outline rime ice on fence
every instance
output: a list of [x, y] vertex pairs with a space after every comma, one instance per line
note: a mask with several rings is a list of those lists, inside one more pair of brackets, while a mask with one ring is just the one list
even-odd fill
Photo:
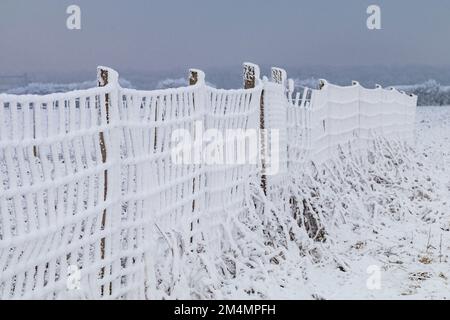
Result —
[[[104, 211], [117, 206], [117, 200], [110, 196], [104, 199], [105, 171], [114, 166], [110, 160], [103, 161], [99, 143], [99, 132], [105, 132], [105, 145], [111, 145], [109, 132], [113, 127], [106, 122], [105, 105], [105, 95], [115, 95], [116, 88], [111, 85], [89, 90], [43, 96], [22, 96], [0, 95], [0, 214], [1, 218], [0, 265], [0, 297], [5, 298], [55, 298], [66, 297], [66, 283], [69, 266], [83, 267], [82, 285], [92, 298], [101, 295], [99, 285], [105, 284], [98, 274], [112, 263], [111, 255], [102, 256], [101, 238], [110, 239], [111, 226], [102, 226]], [[115, 180], [108, 180], [111, 186]]]
[[[246, 62], [244, 66], [244, 90], [221, 90], [206, 86], [203, 72], [193, 68], [190, 73], [188, 87], [167, 90], [143, 91], [120, 88], [115, 70], [99, 67], [99, 88], [42, 96], [20, 96], [0, 94], [0, 298], [154, 298], [170, 296], [171, 284], [179, 280], [182, 270], [192, 262], [176, 260], [187, 253], [198, 258], [209, 272], [209, 277], [215, 278], [211, 264], [220, 263], [224, 252], [252, 254], [239, 246], [240, 233], [238, 219], [253, 210], [248, 193], [251, 184], [260, 179], [262, 189], [275, 187], [300, 176], [307, 163], [319, 165], [337, 157], [337, 147], [364, 151], [376, 137], [411, 140], [414, 130], [414, 120], [417, 97], [393, 90], [363, 88], [356, 82], [347, 87], [339, 87], [322, 80], [318, 90], [303, 88], [297, 92], [283, 69], [272, 68], [272, 81], [261, 81], [258, 66]], [[268, 176], [249, 163], [211, 166], [200, 163], [175, 165], [171, 158], [171, 134], [177, 129], [185, 129], [194, 137], [196, 133], [195, 123], [201, 123], [205, 129], [215, 129], [222, 133], [229, 129], [278, 129], [279, 149], [273, 150], [261, 138], [262, 152], [278, 153], [280, 169], [278, 175]], [[81, 271], [80, 290], [68, 290], [69, 271], [73, 265]]]
[[363, 88], [358, 82], [354, 81], [351, 86], [342, 87], [331, 84], [324, 80], [320, 80], [319, 90], [305, 88], [295, 94], [288, 92], [287, 117], [289, 159], [287, 164], [295, 166], [295, 162], [299, 161], [302, 163], [306, 160], [319, 164], [331, 159], [335, 159], [338, 146], [344, 149], [350, 145], [355, 149], [366, 149], [372, 140], [378, 137], [383, 137], [393, 139], [403, 139], [411, 141], [413, 137], [417, 97], [398, 92], [394, 89], [390, 90], [385, 90], [378, 86], [374, 89]]

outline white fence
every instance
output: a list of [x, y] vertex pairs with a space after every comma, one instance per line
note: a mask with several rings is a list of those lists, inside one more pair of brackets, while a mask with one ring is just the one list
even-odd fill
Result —
[[[155, 288], [167, 291], [160, 279], [165, 272], [164, 259], [167, 255], [160, 243], [165, 243], [173, 256], [187, 251], [219, 258], [231, 243], [222, 240], [238, 236], [229, 226], [250, 209], [248, 190], [250, 182], [262, 180], [262, 188], [270, 187], [290, 176], [299, 176], [306, 162], [322, 163], [333, 158], [338, 146], [352, 145], [360, 149], [369, 147], [368, 141], [378, 137], [410, 139], [413, 133], [416, 98], [394, 90], [366, 89], [355, 83], [349, 87], [338, 87], [322, 81], [320, 90], [307, 89], [297, 94], [283, 70], [274, 68], [271, 81], [260, 79], [257, 65], [245, 64], [245, 90], [220, 90], [206, 86], [202, 71], [191, 70], [191, 87], [152, 91], [142, 91], [120, 88], [116, 71], [99, 67], [99, 88], [44, 96], [20, 96], [0, 94], [0, 299], [47, 298], [66, 298], [76, 291], [77, 297], [98, 298], [155, 298]], [[173, 148], [172, 133], [177, 129], [184, 129], [193, 136], [198, 135], [195, 123], [223, 132], [228, 129], [277, 129], [280, 149], [269, 152], [279, 152], [279, 174], [268, 177], [258, 166], [250, 164], [219, 165], [213, 166], [200, 163], [174, 164], [170, 154]], [[203, 259], [207, 269], [211, 260]], [[261, 139], [262, 148], [270, 147]]]

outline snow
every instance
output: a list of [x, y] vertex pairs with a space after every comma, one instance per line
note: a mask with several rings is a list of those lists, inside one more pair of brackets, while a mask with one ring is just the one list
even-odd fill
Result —
[[[171, 197], [163, 196], [160, 205], [170, 211], [174, 205], [180, 207], [181, 218], [163, 214], [155, 223], [158, 230], [150, 229], [148, 218], [143, 218], [144, 206], [126, 207], [126, 217], [136, 214], [136, 225], [143, 226], [150, 241], [138, 243], [135, 253], [147, 250], [144, 257], [151, 257], [156, 263], [136, 260], [136, 264], [155, 269], [148, 280], [140, 269], [130, 275], [140, 286], [149, 285], [150, 298], [299, 299], [383, 299], [448, 298], [450, 215], [447, 210], [450, 193], [449, 172], [450, 157], [449, 138], [450, 108], [417, 108], [417, 142], [414, 146], [386, 134], [392, 115], [374, 123], [365, 121], [365, 125], [383, 126], [381, 137], [371, 136], [364, 151], [355, 146], [362, 135], [358, 132], [347, 133], [348, 124], [342, 125], [345, 111], [360, 126], [361, 118], [355, 116], [357, 110], [373, 111], [367, 102], [357, 104], [361, 91], [371, 96], [380, 90], [369, 91], [356, 85], [342, 89], [346, 93], [333, 99], [340, 98], [342, 107], [320, 113], [328, 122], [341, 139], [330, 145], [331, 139], [323, 139], [327, 149], [332, 146], [333, 157], [320, 159], [313, 154], [314, 163], [304, 161], [300, 170], [294, 170], [265, 196], [260, 187], [261, 177], [250, 174], [244, 188], [240, 187], [230, 196], [228, 184], [216, 179], [211, 190], [194, 190], [192, 200], [172, 191], [180, 180], [166, 180]], [[142, 92], [126, 89], [109, 93], [116, 106], [121, 95], [121, 113], [127, 112], [125, 125], [132, 126], [141, 115], [127, 104], [139, 102], [152, 107], [163, 93], [169, 101], [190, 100], [183, 123], [190, 124], [194, 110], [194, 101], [203, 101], [200, 97], [209, 97], [207, 110], [217, 112], [209, 117], [219, 121], [228, 121], [221, 109], [211, 107], [213, 102], [227, 100], [226, 110], [236, 110], [235, 101], [247, 101], [248, 105], [242, 105], [239, 116], [247, 120], [249, 110], [258, 110], [260, 99], [223, 99], [230, 92], [208, 88], [206, 96], [201, 91], [204, 83], [183, 89]], [[117, 217], [123, 208], [115, 205], [121, 191], [130, 199], [149, 189], [157, 195], [165, 186], [147, 184], [161, 167], [156, 166], [151, 170], [111, 174], [109, 193], [105, 206]], [[80, 112], [80, 120], [94, 100], [99, 102], [111, 88], [94, 88], [78, 97], [72, 92], [68, 97], [69, 112]], [[135, 165], [145, 159], [111, 144], [111, 154], [118, 158], [126, 156], [126, 162]], [[23, 137], [15, 134], [13, 143], [29, 147], [33, 143], [31, 126], [24, 126]], [[107, 168], [112, 173], [115, 167], [110, 167], [97, 157], [85, 173], [102, 172]], [[202, 201], [215, 192], [218, 196], [205, 203], [220, 206], [217, 215], [202, 210]], [[14, 265], [1, 275], [5, 278], [13, 278], [18, 269], [28, 267], [26, 260], [22, 265]], [[297, 201], [298, 217], [294, 218], [286, 203], [292, 195]], [[66, 144], [63, 152], [71, 165], [83, 161], [74, 159], [79, 152], [75, 149], [73, 157]], [[133, 247], [133, 235], [123, 232], [117, 238], [127, 246]], [[202, 220], [193, 221], [193, 206], [185, 206], [185, 200], [194, 202]], [[139, 186], [139, 194], [129, 182], [123, 191], [118, 180], [124, 177]], [[317, 97], [342, 90], [326, 85]], [[278, 110], [275, 99], [266, 99], [272, 114]], [[327, 137], [323, 118], [317, 118], [322, 137]], [[65, 132], [65, 115], [59, 116], [66, 139], [76, 139]], [[227, 173], [226, 178], [241, 187], [240, 180]], [[201, 232], [191, 232], [192, 223], [200, 223]], [[95, 194], [103, 199], [100, 177]], [[81, 126], [83, 122], [71, 117], [70, 126]], [[26, 122], [31, 122], [30, 108], [24, 108]], [[259, 119], [251, 112], [253, 122], [243, 121], [257, 127]], [[121, 141], [114, 130], [107, 141]], [[93, 233], [87, 241], [98, 244], [98, 237]], [[250, 93], [260, 96], [263, 86], [253, 89]], [[122, 271], [119, 267], [110, 278], [118, 279]], [[189, 175], [180, 181], [190, 185], [193, 178]], [[379, 282], [374, 282], [373, 271], [379, 270]], [[401, 122], [394, 122], [389, 125], [398, 131]], [[232, 91], [233, 96], [250, 94], [242, 91]], [[214, 174], [195, 167], [202, 176], [205, 172], [214, 178]], [[69, 188], [68, 198], [73, 199], [75, 189]], [[88, 195], [86, 186], [82, 185], [82, 198]], [[161, 86], [177, 85], [176, 81], [168, 81]], [[157, 136], [166, 136], [161, 125]], [[408, 98], [393, 91], [386, 94]], [[93, 207], [92, 213], [104, 211], [99, 207]], [[86, 297], [95, 297], [94, 293], [86, 290]], [[17, 127], [19, 122], [13, 119], [10, 125]], [[6, 161], [12, 162], [10, 154], [6, 153]], [[52, 122], [49, 132], [57, 131]], [[193, 242], [190, 234], [200, 236]], [[284, 117], [276, 117], [285, 126]], [[302, 143], [291, 138], [290, 144]], [[99, 273], [93, 268], [89, 268], [93, 275]], [[110, 115], [113, 122], [118, 112]], [[17, 181], [7, 181], [17, 187]], [[81, 107], [75, 108], [77, 98]], [[338, 152], [338, 144], [345, 148]], [[114, 247], [122, 255], [121, 247]], [[167, 114], [176, 116], [176, 110]], [[152, 197], [148, 203], [155, 204]], [[50, 91], [61, 89], [50, 87]]]
[[[450, 213], [447, 208], [450, 197], [450, 129], [450, 107], [424, 107], [417, 110], [417, 134], [415, 147], [398, 150], [395, 156], [403, 159], [402, 164], [385, 171], [386, 182], [375, 186], [375, 190], [352, 191], [343, 187], [340, 193], [324, 196], [334, 200], [334, 204], [340, 199], [345, 199], [348, 207], [342, 212], [342, 218], [337, 225], [328, 225], [327, 241], [323, 243], [310, 244], [304, 257], [294, 254], [295, 250], [282, 263], [271, 269], [269, 279], [253, 285], [261, 287], [262, 297], [275, 299], [450, 299], [449, 281], [450, 273], [449, 257], [450, 253]], [[225, 298], [249, 298], [239, 290], [247, 277], [242, 274], [230, 287], [236, 289]], [[370, 277], [371, 266], [380, 269], [380, 289], [371, 289], [366, 285]], [[378, 170], [388, 167], [387, 163], [381, 163], [383, 159], [378, 159]], [[365, 172], [376, 169], [370, 166]], [[317, 261], [311, 261], [318, 256]]]

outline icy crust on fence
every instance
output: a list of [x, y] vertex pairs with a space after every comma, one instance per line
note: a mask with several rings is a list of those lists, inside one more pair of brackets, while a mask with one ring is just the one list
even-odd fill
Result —
[[[118, 83], [119, 76], [114, 70], [104, 67], [98, 69], [98, 88], [43, 96], [0, 95], [0, 297], [4, 299], [31, 298], [152, 299], [171, 298], [269, 297], [270, 288], [290, 279], [292, 265], [304, 263], [303, 257], [320, 255], [322, 245], [317, 245], [335, 230], [336, 215], [323, 203], [326, 180], [321, 180], [321, 174], [336, 175], [349, 166], [344, 160], [377, 157], [382, 170], [392, 170], [392, 164], [384, 154], [388, 149], [379, 146], [394, 140], [404, 143], [413, 136], [416, 98], [393, 90], [363, 88], [357, 84], [347, 87], [338, 87], [323, 81], [319, 90], [305, 88], [301, 94], [296, 93], [284, 70], [274, 67], [271, 81], [259, 79], [259, 66], [246, 63], [243, 90], [224, 90], [207, 87], [203, 71], [191, 69], [188, 87], [149, 91], [122, 88]], [[269, 151], [279, 153], [279, 173], [269, 176], [254, 165], [244, 164], [208, 166], [202, 163], [174, 164], [171, 158], [171, 133], [182, 128], [194, 136], [196, 121], [208, 129], [278, 129], [279, 149]], [[357, 179], [371, 179], [368, 172]]]

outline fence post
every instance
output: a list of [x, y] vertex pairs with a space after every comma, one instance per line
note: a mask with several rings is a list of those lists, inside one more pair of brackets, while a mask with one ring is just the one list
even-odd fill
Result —
[[324, 88], [327, 83], [328, 82], [324, 79], [319, 79], [318, 89], [320, 90]]
[[293, 101], [293, 94], [295, 90], [295, 83], [293, 79], [288, 79], [287, 86], [288, 95], [289, 103], [292, 103]]
[[287, 85], [287, 73], [284, 69], [273, 67], [272, 69], [271, 67], [272, 81], [274, 82], [281, 85], [282, 85], [285, 89]]
[[[105, 87], [109, 84], [118, 84], [118, 73], [111, 69], [106, 67], [97, 67], [97, 87]], [[111, 111], [113, 100], [110, 93], [105, 93], [104, 102], [104, 107], [101, 103], [101, 99], [99, 100], [100, 108], [104, 108], [106, 123], [101, 125], [109, 126], [111, 119]], [[104, 165], [107, 161], [108, 157], [108, 151], [111, 152], [107, 147], [105, 137], [105, 132], [101, 131], [99, 134], [99, 144], [102, 158], [101, 160]], [[106, 168], [104, 171], [104, 195], [103, 200], [106, 202], [108, 198], [108, 193], [112, 190], [108, 190], [108, 184], [113, 177], [109, 173]], [[103, 211], [101, 223], [101, 230], [105, 230], [107, 225], [111, 223], [112, 217], [107, 218], [107, 207]], [[106, 260], [106, 237], [102, 237], [100, 241], [101, 259]], [[105, 266], [102, 266], [100, 273], [100, 277], [103, 279], [105, 275]], [[105, 296], [105, 285], [101, 285], [101, 295]], [[109, 294], [112, 294], [112, 281], [109, 284]]]
[[[271, 155], [278, 154], [277, 159], [279, 160], [278, 167], [279, 170], [278, 177], [285, 178], [287, 174], [288, 165], [287, 161], [288, 157], [287, 128], [286, 126], [287, 114], [287, 104], [290, 94], [289, 90], [293, 90], [293, 81], [288, 81], [287, 73], [283, 68], [271, 67], [272, 81], [280, 86], [281, 86], [281, 92], [277, 87], [275, 96], [270, 95], [273, 101], [269, 102], [270, 106], [266, 115], [266, 129], [271, 130], [274, 129], [278, 131], [278, 150], [271, 150]], [[271, 143], [274, 136], [274, 132], [270, 131]]]
[[[189, 72], [189, 85], [192, 86], [202, 83], [204, 83], [205, 77], [205, 75], [203, 71], [196, 69], [190, 69]], [[196, 178], [195, 176], [192, 180], [192, 193], [195, 194], [196, 190]], [[196, 202], [195, 197], [192, 201], [192, 212], [193, 216], [195, 214], [196, 206]], [[194, 221], [191, 221], [191, 224], [190, 229], [193, 234], [194, 231]], [[194, 242], [193, 235], [191, 235], [190, 240], [191, 245]], [[196, 103], [195, 94], [193, 97], [193, 102], [195, 106]], [[198, 217], [195, 224], [199, 224], [199, 218]], [[198, 113], [198, 108], [196, 105], [196, 110]], [[205, 110], [201, 110], [202, 113]], [[196, 137], [197, 140], [200, 137]], [[199, 98], [202, 99], [203, 97]], [[202, 122], [205, 123], [205, 121]], [[196, 150], [193, 151], [196, 152]]]
[[[359, 82], [354, 80], [352, 82], [352, 86], [357, 87], [358, 89], [357, 97], [358, 105], [358, 129], [356, 133], [356, 137], [357, 147], [360, 151], [363, 147], [364, 140], [362, 136], [362, 129], [361, 110], [361, 86]], [[355, 137], [355, 132], [354, 135]]]
[[[295, 84], [293, 79], [287, 79], [287, 73], [284, 69], [272, 67], [271, 71], [272, 77], [272, 82], [276, 83], [282, 86], [285, 91], [283, 93], [287, 92], [288, 103], [292, 103], [292, 95], [295, 89]], [[292, 193], [289, 198], [289, 202], [290, 208], [292, 212], [292, 216], [297, 220], [300, 214], [300, 210], [296, 196]], [[281, 160], [286, 162], [286, 170], [288, 174], [288, 159], [289, 148], [287, 140], [286, 142], [286, 158]]]
[[200, 82], [203, 82], [205, 79], [205, 75], [203, 71], [196, 69], [190, 69], [189, 72], [189, 84], [190, 86], [195, 85]]
[[[37, 103], [33, 103], [33, 138], [36, 139], [36, 111]], [[35, 145], [33, 145], [33, 155], [34, 157], [38, 157], [38, 147]], [[29, 104], [28, 106], [25, 107], [29, 107]]]
[[377, 103], [379, 116], [379, 122], [378, 120], [379, 125], [375, 128], [376, 134], [381, 135], [383, 135], [384, 131], [383, 125], [384, 123], [384, 113], [385, 109], [384, 104], [385, 100], [383, 87], [379, 84], [375, 84], [375, 89], [379, 92], [378, 95], [378, 105]]
[[243, 64], [244, 70], [243, 78], [244, 82], [244, 89], [251, 89], [256, 87], [256, 80], [260, 78], [260, 70], [258, 65], [251, 63], [247, 62]]
[[[262, 170], [261, 171], [261, 187], [265, 195], [267, 195], [267, 188], [266, 165], [265, 161], [266, 149], [265, 124], [265, 120], [264, 99], [264, 88], [261, 93], [260, 100], [260, 149], [261, 147], [260, 153]], [[257, 80], [261, 79], [260, 78], [260, 70], [258, 65], [247, 62], [243, 63], [243, 79], [244, 89], [252, 89], [256, 87]]]

